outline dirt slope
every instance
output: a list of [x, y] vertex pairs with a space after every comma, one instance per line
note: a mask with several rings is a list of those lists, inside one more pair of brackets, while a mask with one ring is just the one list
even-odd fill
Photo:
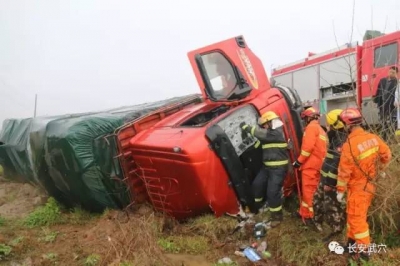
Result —
[[41, 191], [32, 186], [28, 184], [24, 184], [7, 182], [6, 183], [4, 179], [0, 178], [0, 216], [5, 217], [12, 219], [17, 218], [21, 218], [26, 216], [38, 206], [43, 204], [46, 200], [46, 198]]

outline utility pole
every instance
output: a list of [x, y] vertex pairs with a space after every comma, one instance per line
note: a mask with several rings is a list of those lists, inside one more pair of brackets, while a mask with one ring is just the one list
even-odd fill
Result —
[[34, 113], [34, 117], [36, 117], [37, 107], [37, 94], [35, 94], [35, 98]]

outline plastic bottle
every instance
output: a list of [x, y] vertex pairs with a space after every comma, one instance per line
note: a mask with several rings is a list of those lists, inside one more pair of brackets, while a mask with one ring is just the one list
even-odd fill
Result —
[[234, 254], [238, 256], [245, 257], [244, 253], [240, 251], [235, 251], [235, 253]]
[[261, 260], [261, 258], [253, 248], [248, 247], [248, 248], [245, 249], [244, 252], [243, 252], [247, 259], [248, 258], [250, 261], [255, 262]]
[[267, 245], [266, 241], [262, 241], [258, 248], [257, 247], [257, 251], [261, 253], [265, 251], [266, 251], [267, 247]]

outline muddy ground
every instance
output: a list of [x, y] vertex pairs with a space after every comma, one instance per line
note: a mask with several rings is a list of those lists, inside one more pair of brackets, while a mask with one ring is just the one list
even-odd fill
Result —
[[[67, 210], [35, 188], [28, 184], [11, 183], [2, 179], [0, 183], [0, 265], [113, 265], [117, 266], [140, 265], [161, 265], [196, 266], [217, 265], [219, 259], [228, 257], [233, 261], [232, 265], [346, 265], [345, 256], [330, 254], [326, 245], [320, 241], [321, 235], [303, 226], [298, 222], [286, 216], [284, 224], [270, 231], [267, 236], [268, 250], [273, 256], [257, 264], [253, 264], [246, 259], [233, 255], [239, 245], [249, 245], [254, 241], [251, 236], [251, 226], [242, 232], [230, 235], [237, 222], [228, 216], [216, 219], [210, 214], [181, 224], [153, 212], [150, 207], [144, 205], [132, 212], [106, 211], [100, 215], [93, 215], [79, 209]], [[400, 251], [392, 249], [383, 254], [376, 254], [373, 265], [400, 265]]]

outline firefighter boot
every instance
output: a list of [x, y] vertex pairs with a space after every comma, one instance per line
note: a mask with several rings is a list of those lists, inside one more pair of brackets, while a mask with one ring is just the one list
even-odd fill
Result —
[[345, 253], [350, 254], [350, 255], [355, 253], [356, 251], [356, 241], [354, 239], [350, 238], [348, 238], [348, 240], [346, 246], [344, 246]]
[[272, 212], [271, 213], [271, 217], [270, 221], [267, 222], [267, 226], [270, 228], [273, 228], [278, 226], [283, 220], [283, 215], [282, 210], [278, 210], [280, 211]]

